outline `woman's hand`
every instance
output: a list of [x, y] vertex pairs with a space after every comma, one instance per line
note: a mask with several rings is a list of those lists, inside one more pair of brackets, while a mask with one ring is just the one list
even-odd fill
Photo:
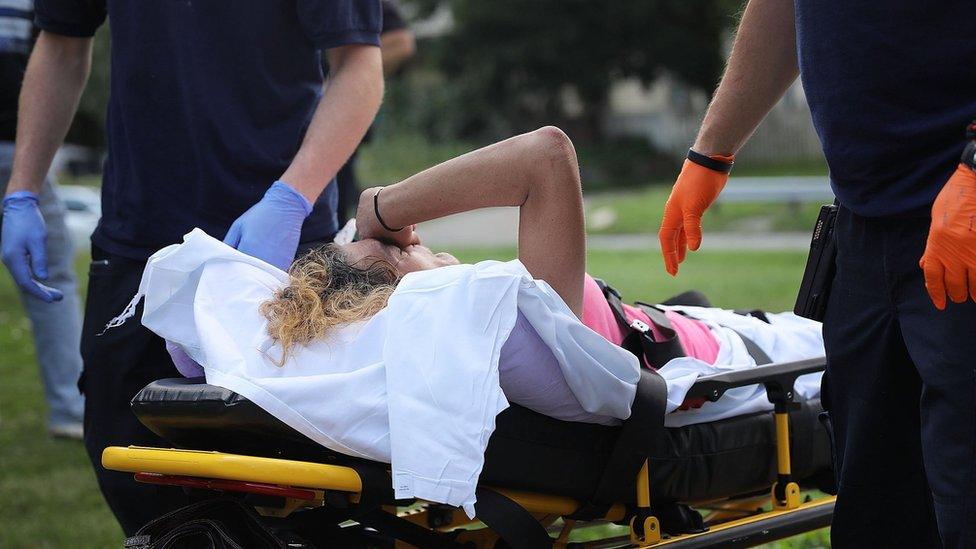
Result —
[[407, 225], [396, 231], [387, 230], [376, 216], [377, 205], [385, 222], [388, 218], [384, 212], [392, 211], [393, 207], [391, 203], [382, 201], [382, 194], [378, 203], [374, 205], [374, 196], [384, 187], [373, 187], [364, 190], [361, 194], [356, 216], [356, 225], [360, 239], [372, 238], [394, 244], [401, 248], [420, 243], [419, 235], [415, 232], [416, 225]]

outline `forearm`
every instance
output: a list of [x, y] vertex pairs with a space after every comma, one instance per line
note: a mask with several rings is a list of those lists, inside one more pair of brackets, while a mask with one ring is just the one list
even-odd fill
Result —
[[[509, 139], [445, 162], [389, 187], [384, 188], [380, 196], [379, 209], [384, 222], [391, 227], [410, 225], [458, 213], [487, 207], [520, 206], [518, 254], [520, 260], [534, 277], [547, 281], [578, 316], [581, 312], [583, 279], [585, 268], [585, 228], [578, 166], [575, 151], [568, 137], [557, 128], [548, 127]], [[371, 201], [374, 190], [366, 190], [360, 200]]]
[[75, 112], [90, 71], [92, 39], [66, 37], [42, 32], [38, 38], [25, 73], [19, 101], [18, 121], [15, 157], [7, 193], [25, 190], [38, 193], [54, 156], [63, 141]]
[[412, 32], [408, 29], [400, 29], [381, 34], [381, 43], [383, 70], [384, 75], [389, 75], [393, 73], [415, 54], [416, 49], [415, 38]]
[[[533, 185], [541, 175], [537, 159], [529, 151], [537, 149], [535, 136], [533, 132], [513, 137], [449, 160], [427, 169], [400, 182], [383, 188], [379, 201], [382, 218], [389, 227], [397, 227], [420, 223], [454, 214], [488, 207], [521, 206], [526, 200]], [[372, 200], [372, 193], [367, 189], [361, 200]]]
[[733, 154], [737, 152], [795, 79], [798, 73], [793, 0], [751, 0], [746, 7], [734, 43], [729, 61], [721, 82], [707, 111], [693, 149], [704, 154]]
[[299, 150], [289, 167], [280, 179], [300, 192], [313, 203], [354, 151], [372, 122], [381, 103], [383, 92], [382, 63], [379, 48], [368, 46], [347, 46], [340, 62], [330, 64], [333, 68], [321, 99]]

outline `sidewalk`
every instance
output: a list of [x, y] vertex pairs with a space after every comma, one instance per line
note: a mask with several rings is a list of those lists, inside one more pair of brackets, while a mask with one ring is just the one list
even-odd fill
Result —
[[[425, 244], [435, 249], [499, 247], [513, 247], [516, 242], [519, 211], [515, 208], [490, 208], [453, 216], [422, 224], [417, 230]], [[805, 251], [809, 249], [810, 237], [808, 233], [726, 233], [705, 233], [702, 245], [702, 250], [745, 251]], [[594, 234], [587, 237], [588, 247], [592, 249], [625, 250], [659, 249], [657, 234]]]

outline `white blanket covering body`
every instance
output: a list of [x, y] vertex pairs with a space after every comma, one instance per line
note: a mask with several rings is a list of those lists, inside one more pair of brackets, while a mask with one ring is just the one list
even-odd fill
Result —
[[[776, 363], [823, 357], [825, 352], [824, 348], [821, 323], [800, 317], [792, 313], [766, 313], [769, 323], [751, 316], [741, 315], [729, 310], [710, 308], [677, 306], [664, 308], [679, 310], [706, 323], [719, 341], [719, 349], [715, 364], [710, 364], [692, 357], [674, 358], [657, 371], [668, 385], [668, 404], [665, 425], [671, 427], [710, 422], [741, 415], [745, 415], [773, 408], [762, 385], [750, 385], [729, 390], [716, 402], [707, 402], [700, 408], [683, 411], [675, 411], [684, 400], [688, 391], [700, 377], [736, 370], [754, 368], [758, 365], [748, 351], [739, 334], [743, 334], [754, 342]], [[798, 377], [794, 391], [800, 401], [819, 397], [822, 373], [814, 373]]]
[[386, 308], [369, 320], [341, 327], [323, 341], [295, 349], [282, 367], [275, 364], [282, 351], [266, 334], [266, 323], [258, 307], [289, 281], [286, 272], [246, 255], [195, 229], [179, 244], [162, 249], [149, 259], [139, 290], [145, 301], [142, 322], [147, 328], [181, 348], [205, 369], [207, 382], [241, 394], [293, 428], [326, 447], [353, 456], [391, 463], [396, 498], [418, 498], [463, 507], [469, 516], [474, 515], [475, 490], [496, 415], [509, 405], [498, 383], [498, 355], [520, 310], [554, 353], [574, 395], [587, 412], [627, 419], [640, 374], [637, 358], [583, 325], [546, 282], [533, 279], [518, 261], [460, 265], [409, 274], [400, 282]]

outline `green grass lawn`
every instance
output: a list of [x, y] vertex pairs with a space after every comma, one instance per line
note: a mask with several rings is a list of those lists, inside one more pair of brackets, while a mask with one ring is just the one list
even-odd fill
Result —
[[[85, 548], [120, 547], [122, 534], [100, 496], [81, 442], [53, 440], [45, 432], [43, 398], [27, 321], [22, 312], [18, 297], [8, 276], [0, 273], [0, 548], [48, 547]], [[678, 278], [673, 279], [664, 274], [658, 253], [592, 251], [589, 256], [589, 271], [612, 282], [628, 299], [660, 300], [685, 289], [695, 288], [705, 292], [718, 305], [729, 307], [761, 307], [773, 310], [791, 309], [804, 260], [803, 253], [699, 253], [690, 255]], [[829, 545], [825, 532], [821, 531], [782, 542], [775, 547], [821, 547]], [[490, 257], [503, 258], [514, 256], [514, 250], [464, 250], [456, 253], [462, 260], [469, 261]], [[83, 280], [86, 272], [84, 258], [79, 258], [79, 273]]]
[[[588, 271], [594, 276], [604, 279], [621, 292], [625, 300], [661, 301], [677, 293], [690, 289], [697, 289], [709, 296], [715, 305], [727, 308], [762, 308], [774, 311], [789, 310], [793, 307], [806, 256], [804, 252], [691, 252], [682, 266], [678, 276], [673, 278], [666, 273], [659, 253], [609, 250], [589, 250], [588, 255]], [[515, 249], [483, 249], [454, 252], [461, 262], [471, 262], [486, 258], [510, 259], [515, 257]]]
[[[805, 203], [798, 206], [780, 203], [719, 203], [712, 206], [703, 217], [702, 224], [706, 234], [711, 231], [744, 231], [748, 232], [793, 231], [807, 232], [811, 229], [820, 209], [820, 203]], [[666, 201], [670, 192], [670, 185], [653, 185], [641, 190], [586, 194], [588, 220], [596, 220], [595, 212], [602, 209], [611, 211], [616, 220], [608, 226], [588, 226], [589, 232], [600, 234], [654, 234], [658, 230]]]
[[[0, 277], [0, 548], [95, 548], [120, 547], [122, 533], [102, 499], [81, 441], [53, 440], [46, 432], [44, 401], [30, 333], [30, 325], [22, 310], [14, 285], [4, 269]], [[78, 271], [82, 288], [87, 274], [87, 258], [79, 257]]]

